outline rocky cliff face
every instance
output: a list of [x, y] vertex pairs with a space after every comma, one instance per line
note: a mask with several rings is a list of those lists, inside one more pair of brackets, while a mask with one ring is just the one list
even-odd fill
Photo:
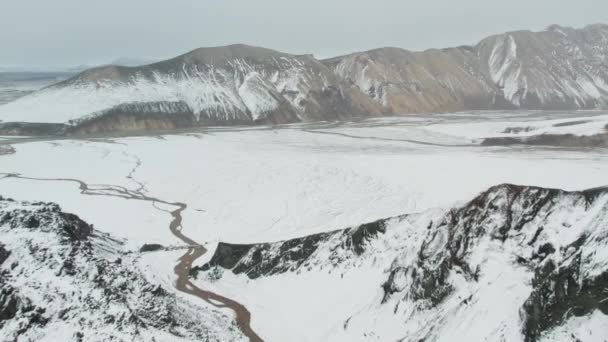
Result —
[[88, 70], [73, 78], [0, 106], [0, 134], [36, 132], [27, 125], [14, 126], [14, 122], [65, 124], [61, 132], [74, 134], [114, 131], [135, 131], [215, 125], [279, 124], [303, 121], [312, 121], [411, 113], [444, 112], [466, 110], [526, 109], [561, 110], [604, 108], [608, 107], [608, 26], [597, 24], [580, 29], [552, 26], [541, 32], [519, 31], [488, 37], [476, 45], [416, 52], [395, 48], [383, 48], [320, 61], [309, 55], [292, 55], [267, 49], [243, 45], [198, 49], [172, 59], [140, 67], [105, 66]]
[[237, 340], [241, 337], [236, 326], [229, 323], [231, 319], [219, 313], [193, 305], [157, 284], [150, 283], [134, 265], [134, 254], [125, 253], [120, 242], [96, 231], [93, 227], [72, 214], [64, 213], [56, 204], [19, 202], [0, 198], [0, 341], [38, 340], [43, 341], [153, 341], [216, 341]]
[[[276, 243], [242, 246], [221, 244], [210, 262], [198, 270], [221, 279], [222, 270], [245, 275], [252, 279], [286, 273], [323, 272], [337, 268], [342, 272], [367, 262], [386, 269], [386, 277], [378, 286], [382, 291], [377, 303], [370, 303], [353, 317], [345, 317], [343, 333], [349, 336], [375, 336], [381, 339], [413, 341], [451, 341], [455, 336], [468, 340], [550, 341], [583, 340], [590, 335], [605, 339], [603, 327], [608, 321], [608, 189], [599, 189], [577, 192], [505, 184], [490, 188], [465, 205], [450, 210], [403, 216], [375, 222], [364, 226]], [[391, 332], [383, 331], [387, 326]]]

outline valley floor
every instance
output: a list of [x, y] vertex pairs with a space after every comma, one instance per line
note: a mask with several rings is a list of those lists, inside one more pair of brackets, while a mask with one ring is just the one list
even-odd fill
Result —
[[[252, 128], [214, 128], [181, 133], [150, 136], [47, 140], [0, 138], [0, 174], [18, 174], [20, 178], [0, 176], [0, 195], [21, 200], [55, 201], [67, 212], [75, 213], [101, 231], [125, 240], [128, 248], [136, 252], [144, 243], [184, 248], [184, 243], [168, 230], [168, 211], [175, 209], [165, 204], [106, 196], [82, 196], [77, 184], [59, 179], [78, 179], [90, 184], [119, 186], [172, 203], [184, 203], [188, 208], [181, 213], [184, 234], [211, 251], [195, 262], [200, 266], [210, 259], [218, 242], [245, 243], [271, 242], [354, 226], [379, 219], [462, 204], [491, 186], [508, 183], [574, 190], [580, 190], [608, 185], [608, 148], [600, 146], [543, 146], [535, 145], [483, 146], [482, 139], [490, 137], [525, 137], [537, 134], [571, 134], [579, 136], [603, 134], [608, 126], [608, 114], [592, 112], [588, 113], [485, 113], [466, 113], [377, 119], [358, 122]], [[239, 302], [251, 311], [251, 326], [265, 341], [315, 341], [339, 339], [352, 340], [353, 336], [336, 334], [350, 317], [382, 299], [381, 281], [389, 270], [364, 266], [351, 272], [325, 272], [280, 275], [276, 277], [256, 280], [226, 272], [220, 281], [197, 280], [196, 284]], [[183, 252], [173, 250], [142, 254], [137, 264], [153, 281], [174, 289], [175, 277], [173, 269]], [[201, 307], [210, 305], [192, 297], [176, 292]], [[383, 340], [378, 336], [357, 337], [368, 340]]]

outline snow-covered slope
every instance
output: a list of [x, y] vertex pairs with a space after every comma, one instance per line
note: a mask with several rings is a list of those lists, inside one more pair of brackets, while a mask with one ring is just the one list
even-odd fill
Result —
[[555, 25], [542, 32], [517, 31], [490, 37], [484, 40], [477, 46], [478, 54], [482, 62], [483, 70], [499, 90], [498, 96], [503, 96], [506, 101], [517, 107], [535, 109], [572, 109], [605, 107], [608, 96], [608, 29], [608, 25], [591, 25], [579, 30]]
[[[608, 189], [595, 189], [578, 192], [504, 184], [489, 189], [462, 206], [447, 210], [434, 210], [387, 219], [354, 228], [279, 242], [253, 245], [220, 244], [211, 260], [197, 269], [195, 275], [201, 280], [214, 282], [216, 289], [236, 289], [257, 315], [256, 303], [266, 311], [282, 307], [284, 298], [295, 308], [281, 325], [264, 325], [263, 312], [258, 317], [263, 335], [279, 337], [284, 326], [307, 324], [320, 330], [292, 340], [363, 341], [454, 341], [604, 341], [608, 336], [605, 328], [608, 321]], [[300, 292], [309, 287], [324, 300], [320, 301]], [[324, 285], [321, 290], [316, 287], [320, 280]], [[315, 312], [309, 307], [320, 305]]]
[[[414, 52], [396, 48], [383, 48], [319, 61], [310, 55], [293, 55], [267, 49], [243, 45], [198, 49], [172, 59], [140, 67], [104, 66], [88, 70], [71, 79], [0, 106], [0, 134], [41, 134], [32, 130], [32, 123], [67, 124], [61, 128], [68, 133], [92, 133], [102, 131], [137, 130], [153, 130], [212, 125], [277, 124], [304, 121], [334, 120], [353, 117], [411, 113], [460, 111], [465, 110], [524, 109], [563, 110], [608, 108], [608, 25], [597, 24], [578, 29], [553, 26], [542, 32], [519, 31], [488, 37], [476, 45]], [[48, 126], [47, 133], [56, 133], [57, 127]]]
[[7, 122], [47, 122], [81, 124], [84, 131], [130, 129], [147, 129], [214, 124], [282, 123], [309, 120], [335, 119], [344, 115], [370, 114], [379, 111], [361, 94], [356, 95], [356, 90], [342, 87], [340, 80], [324, 65], [309, 55], [295, 56], [271, 50], [243, 45], [233, 45], [224, 47], [198, 49], [170, 60], [139, 67], [106, 66], [88, 70], [75, 77], [0, 108], [0, 120]]
[[386, 48], [353, 54], [324, 61], [329, 66], [340, 76], [379, 102], [388, 112], [398, 113], [517, 108], [534, 109], [580, 109], [605, 108], [608, 100], [608, 26], [599, 24], [577, 29], [553, 26], [542, 32], [518, 31], [486, 38], [477, 45], [438, 50], [434, 49], [422, 52], [415, 52], [394, 48]]
[[481, 69], [475, 50], [471, 48], [456, 48], [440, 50], [435, 49], [422, 52], [413, 52], [397, 48], [384, 48], [355, 54], [323, 61], [342, 78], [371, 97], [383, 106], [385, 112], [397, 114], [445, 111], [455, 111], [467, 109], [488, 109], [493, 107], [493, 98], [494, 88], [480, 71]]
[[181, 341], [220, 341], [243, 340], [231, 317], [214, 309], [196, 306], [183, 299], [162, 286], [151, 282], [135, 267], [136, 253], [127, 253], [120, 242], [98, 231], [75, 215], [62, 212], [57, 204], [37, 202], [18, 202], [0, 197], [0, 341]]

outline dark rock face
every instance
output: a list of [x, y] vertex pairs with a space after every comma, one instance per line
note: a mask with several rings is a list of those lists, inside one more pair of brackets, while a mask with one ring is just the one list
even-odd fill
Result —
[[92, 226], [82, 220], [77, 216], [73, 214], [62, 212], [58, 205], [50, 203], [35, 203], [34, 210], [29, 210], [21, 209], [0, 211], [0, 226], [4, 225], [13, 229], [22, 229], [24, 228], [46, 232], [55, 232], [70, 243], [85, 243], [91, 236], [93, 232]]
[[579, 136], [571, 134], [549, 134], [537, 135], [529, 137], [495, 137], [483, 139], [484, 140], [480, 143], [485, 146], [497, 146], [520, 145], [547, 146], [578, 147], [603, 147], [608, 146], [608, 133], [602, 133], [598, 134], [585, 136]]
[[6, 250], [5, 246], [1, 243], [0, 244], [0, 265], [7, 259], [10, 254], [10, 251]]
[[6, 286], [0, 282], [3, 286], [0, 289], [0, 328], [3, 321], [8, 320], [13, 318], [16, 316], [18, 309], [20, 303], [18, 297], [15, 296], [15, 291], [12, 287]]
[[560, 324], [570, 315], [583, 316], [591, 313], [595, 310], [600, 310], [603, 314], [608, 315], [608, 270], [592, 277], [585, 277], [581, 267], [581, 259], [580, 252], [570, 257], [568, 263], [558, 266], [551, 261], [536, 269], [533, 281], [533, 292], [525, 303], [522, 309], [526, 316], [523, 329], [527, 341], [536, 341], [544, 331]]
[[347, 251], [347, 256], [336, 253], [329, 253], [330, 260], [347, 257], [356, 257], [364, 253], [369, 242], [385, 232], [385, 221], [381, 220], [353, 228], [326, 233], [317, 234], [280, 242], [246, 245], [240, 245], [220, 243], [210, 261], [201, 267], [192, 269], [192, 275], [196, 277], [199, 271], [208, 271], [215, 267], [231, 270], [235, 274], [244, 273], [251, 279], [283, 273], [296, 271], [301, 268], [309, 266], [313, 255], [322, 247], [337, 250]]
[[163, 246], [159, 244], [145, 244], [140, 248], [140, 252], [150, 252], [159, 251], [164, 249], [164, 246]]

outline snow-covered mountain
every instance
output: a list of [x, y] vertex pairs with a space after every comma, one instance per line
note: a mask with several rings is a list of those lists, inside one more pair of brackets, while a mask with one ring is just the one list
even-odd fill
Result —
[[120, 242], [106, 234], [99, 232], [75, 215], [63, 212], [57, 204], [37, 202], [20, 202], [0, 197], [0, 341], [176, 341], [227, 341], [244, 339], [232, 319], [224, 313], [194, 305], [160, 285], [152, 282], [134, 265], [138, 253], [128, 253]]
[[[294, 285], [292, 296], [301, 296], [301, 289], [316, 288], [314, 283], [338, 273], [315, 294], [324, 298], [345, 297], [345, 306], [355, 306], [351, 313], [339, 316], [340, 308], [326, 306], [322, 321], [334, 319], [333, 326], [322, 339], [330, 341], [452, 341], [456, 339], [465, 341], [604, 341], [608, 325], [608, 189], [595, 189], [579, 192], [504, 184], [490, 188], [462, 206], [446, 210], [439, 209], [382, 220], [357, 227], [280, 242], [249, 245], [220, 244], [210, 262], [193, 270], [193, 276], [222, 288], [225, 277], [228, 288], [242, 282], [241, 293], [257, 282], [264, 282], [264, 293], [290, 291], [289, 284]], [[318, 301], [301, 300], [299, 305], [318, 305]], [[264, 301], [264, 309], [280, 304]], [[376, 286], [365, 286], [371, 280]]]
[[327, 67], [309, 55], [295, 56], [271, 50], [243, 45], [233, 45], [224, 47], [198, 49], [173, 59], [141, 67], [105, 66], [88, 70], [71, 79], [45, 89], [22, 100], [11, 103], [1, 108], [0, 119], [6, 122], [12, 121], [69, 123], [79, 126], [79, 132], [139, 129], [154, 129], [209, 125], [269, 123], [285, 123], [306, 120], [323, 120], [370, 113], [379, 113], [379, 108], [363, 94], [350, 87], [343, 87], [340, 79]]
[[383, 48], [320, 61], [309, 55], [293, 55], [263, 48], [241, 45], [198, 49], [172, 59], [144, 66], [104, 66], [87, 70], [72, 78], [4, 105], [0, 106], [0, 132], [30, 134], [31, 123], [49, 123], [62, 124], [65, 133], [89, 133], [125, 130], [151, 130], [214, 125], [277, 124], [411, 113], [445, 112], [467, 110], [522, 109], [566, 110], [608, 108], [608, 25], [597, 24], [578, 29], [552, 26], [541, 32], [519, 31], [488, 37], [476, 45], [414, 52], [396, 48]]
[[483, 72], [489, 76], [492, 83], [498, 87], [499, 93], [509, 103], [518, 108], [543, 109], [588, 109], [606, 106], [608, 95], [608, 25], [591, 25], [579, 30], [555, 25], [542, 32], [534, 33], [525, 31], [513, 32], [487, 38], [477, 45], [476, 49], [481, 62]]
[[597, 24], [578, 29], [554, 25], [541, 32], [520, 31], [507, 33], [486, 38], [475, 46], [465, 46], [440, 50], [434, 49], [422, 52], [413, 52], [396, 48], [386, 48], [353, 54], [323, 61], [340, 76], [379, 102], [388, 113], [430, 112], [481, 109], [580, 109], [605, 108], [608, 100], [608, 25]]
[[350, 84], [367, 94], [383, 107], [385, 113], [396, 114], [462, 110], [467, 109], [487, 109], [495, 107], [493, 103], [495, 88], [481, 72], [482, 67], [474, 48], [462, 47], [440, 50], [430, 50], [422, 52], [413, 52], [398, 48], [385, 48], [357, 53], [323, 61], [338, 75]]

